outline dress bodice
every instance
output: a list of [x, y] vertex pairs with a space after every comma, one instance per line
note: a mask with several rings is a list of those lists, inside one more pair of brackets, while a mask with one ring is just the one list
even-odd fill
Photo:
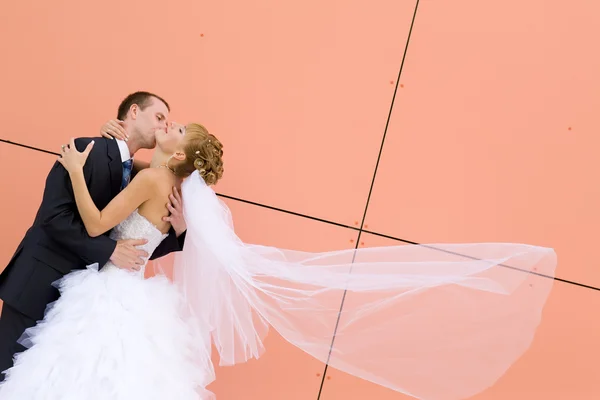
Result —
[[[137, 247], [151, 255], [160, 244], [168, 235], [163, 233], [153, 224], [146, 218], [139, 214], [138, 210], [137, 209], [111, 231], [110, 236], [113, 240], [136, 239], [145, 239], [148, 241], [145, 245]], [[138, 273], [142, 278], [144, 275], [145, 267], [149, 257], [145, 257], [144, 264]], [[102, 269], [109, 269], [118, 268], [110, 260]]]

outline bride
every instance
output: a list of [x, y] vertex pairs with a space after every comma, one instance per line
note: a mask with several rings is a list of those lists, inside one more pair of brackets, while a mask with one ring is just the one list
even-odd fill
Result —
[[184, 127], [174, 124], [156, 134], [157, 147], [149, 167], [139, 172], [129, 185], [101, 211], [97, 209], [88, 192], [82, 171], [94, 142], [81, 153], [72, 144], [61, 151], [59, 161], [69, 173], [79, 213], [90, 236], [98, 236], [112, 229], [113, 238], [147, 238], [144, 250], [149, 254], [163, 241], [170, 226], [162, 220], [165, 203], [173, 186], [181, 187], [187, 230], [185, 247], [172, 260], [172, 266], [165, 259], [160, 267], [173, 269], [173, 281], [160, 274], [144, 280], [144, 269], [132, 273], [109, 264], [72, 272], [56, 283], [62, 296], [48, 308], [43, 321], [26, 331], [20, 342], [28, 349], [17, 356], [0, 388], [2, 400], [189, 399], [215, 399], [207, 387], [215, 378], [210, 346], [216, 347], [221, 365], [232, 365], [259, 357], [264, 351], [263, 342], [270, 328], [307, 353], [337, 369], [419, 399], [450, 400], [467, 398], [491, 387], [530, 346], [553, 282], [556, 256], [552, 249], [522, 244], [494, 243], [405, 245], [311, 253], [243, 243], [235, 234], [229, 210], [210, 188], [223, 176], [222, 143], [201, 125], [192, 123]]

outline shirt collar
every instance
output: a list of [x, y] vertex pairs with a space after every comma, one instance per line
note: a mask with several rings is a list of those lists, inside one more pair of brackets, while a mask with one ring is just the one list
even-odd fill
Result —
[[115, 139], [119, 148], [120, 153], [121, 157], [121, 161], [124, 162], [132, 158], [130, 152], [130, 151], [125, 141], [119, 139]]

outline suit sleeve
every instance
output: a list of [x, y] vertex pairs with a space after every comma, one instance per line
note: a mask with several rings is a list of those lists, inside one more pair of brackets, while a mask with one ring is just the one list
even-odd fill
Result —
[[[93, 238], [88, 235], [77, 209], [71, 182], [68, 172], [60, 163], [56, 162], [48, 176], [43, 197], [43, 205], [44, 203], [42, 228], [58, 243], [78, 256], [88, 264], [98, 263], [101, 267], [109, 260], [116, 246], [117, 242], [104, 235]], [[104, 162], [101, 152], [92, 151], [84, 167], [84, 174], [88, 188], [93, 182], [94, 169], [98, 170], [99, 163]], [[91, 139], [77, 139], [75, 143], [78, 150], [82, 151]], [[105, 179], [108, 183], [108, 176], [103, 177], [96, 177], [96, 179]]]
[[168, 235], [155, 250], [151, 256], [149, 260], [153, 260], [164, 256], [172, 252], [181, 251], [184, 245], [186, 233], [185, 230], [177, 239], [175, 231], [171, 228]]

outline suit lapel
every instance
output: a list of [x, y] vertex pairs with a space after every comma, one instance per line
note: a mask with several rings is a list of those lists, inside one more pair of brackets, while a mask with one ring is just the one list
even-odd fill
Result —
[[111, 197], [115, 197], [120, 191], [122, 181], [123, 171], [122, 162], [118, 146], [115, 140], [107, 140], [107, 153], [110, 160], [109, 164], [110, 176]]

